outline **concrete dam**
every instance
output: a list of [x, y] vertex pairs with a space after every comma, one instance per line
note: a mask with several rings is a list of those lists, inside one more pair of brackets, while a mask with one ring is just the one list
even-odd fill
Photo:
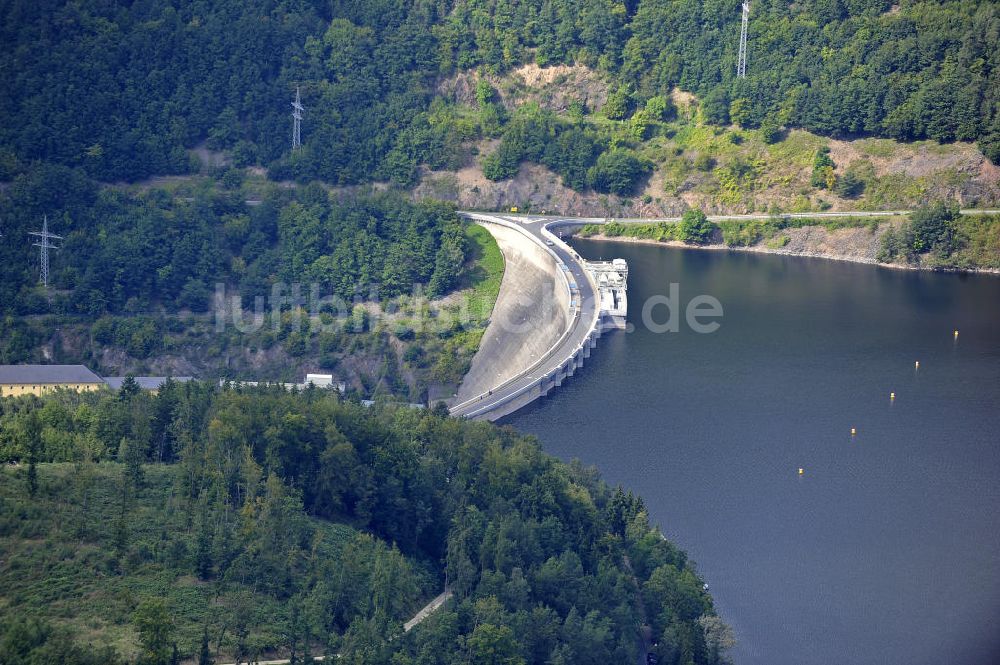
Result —
[[460, 213], [465, 217], [483, 225], [495, 238], [505, 259], [505, 270], [497, 300], [479, 349], [464, 380], [450, 406], [452, 415], [477, 419], [496, 420], [517, 410], [548, 393], [581, 366], [604, 331], [624, 328], [627, 314], [627, 263], [622, 259], [606, 262], [587, 262], [550, 230], [562, 225], [577, 225], [579, 221], [474, 213]]

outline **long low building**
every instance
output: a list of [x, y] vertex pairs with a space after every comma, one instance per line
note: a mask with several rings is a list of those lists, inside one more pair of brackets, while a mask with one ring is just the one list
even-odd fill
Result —
[[0, 365], [0, 397], [17, 396], [31, 394], [39, 396], [60, 388], [79, 391], [91, 391], [103, 388], [107, 385], [102, 378], [83, 365]]
[[304, 390], [312, 386], [316, 388], [329, 389], [334, 389], [342, 394], [346, 392], [346, 384], [343, 382], [335, 382], [333, 375], [308, 373], [303, 383], [290, 383], [259, 381], [249, 381], [225, 379], [220, 379], [219, 386], [223, 387], [227, 385], [234, 387], [280, 386], [287, 390]]
[[[133, 376], [133, 377], [140, 389], [146, 390], [155, 393], [167, 382], [168, 378], [174, 382], [183, 383], [193, 380], [193, 377], [185, 376], [170, 377], [158, 376]], [[108, 387], [115, 391], [120, 390], [125, 381], [129, 377], [125, 376], [117, 377], [105, 377], [104, 380]]]
[[[127, 377], [101, 377], [83, 365], [55, 365], [23, 364], [21, 365], [0, 365], [0, 397], [13, 397], [29, 394], [39, 396], [57, 389], [81, 391], [90, 391], [106, 388], [118, 391]], [[164, 385], [168, 377], [133, 376], [140, 389], [155, 393]], [[173, 381], [182, 382], [191, 381], [193, 377], [171, 377]]]

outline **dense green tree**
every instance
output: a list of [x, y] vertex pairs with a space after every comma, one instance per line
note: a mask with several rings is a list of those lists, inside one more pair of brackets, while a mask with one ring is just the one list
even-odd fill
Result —
[[18, 414], [19, 417], [15, 420], [9, 437], [17, 448], [24, 456], [28, 464], [28, 468], [26, 477], [29, 496], [34, 497], [38, 490], [38, 483], [37, 466], [41, 452], [42, 440], [42, 423], [36, 410], [30, 412]]
[[141, 389], [133, 375], [129, 374], [124, 379], [121, 386], [118, 391], [118, 398], [123, 402], [128, 402], [141, 393]]
[[[257, 207], [210, 189], [198, 191], [190, 202], [158, 190], [135, 195], [107, 190], [93, 198], [78, 198], [79, 207], [59, 213], [73, 222], [53, 229], [66, 235], [65, 246], [73, 251], [53, 256], [53, 277], [63, 289], [50, 304], [42, 297], [37, 307], [96, 319], [91, 332], [96, 343], [121, 347], [134, 357], [143, 359], [161, 350], [166, 332], [164, 319], [146, 314], [154, 309], [205, 311], [210, 300], [207, 284], [222, 283], [250, 298], [270, 294], [274, 282], [300, 283], [311, 279], [321, 283], [321, 297], [334, 293], [349, 302], [359, 291], [367, 296], [374, 289], [384, 298], [412, 292], [414, 283], [429, 284], [437, 271], [435, 294], [442, 295], [456, 286], [466, 260], [463, 228], [451, 206], [438, 203], [411, 203], [395, 193], [332, 198], [321, 188], [307, 187], [293, 193], [273, 189]], [[29, 217], [39, 194], [29, 183], [32, 174], [21, 175], [10, 192], [0, 192], [0, 207], [20, 222], [4, 231], [13, 235], [24, 233], [36, 222]], [[16, 247], [0, 244], [0, 256], [9, 253], [10, 262], [0, 262], [0, 269], [20, 293], [35, 287], [37, 258], [26, 246]], [[0, 353], [25, 355], [28, 340], [22, 326], [11, 323], [11, 337], [0, 340]], [[0, 310], [23, 315], [36, 306], [31, 298], [0, 299]], [[43, 175], [46, 182], [60, 174]]]
[[767, 144], [773, 144], [778, 142], [782, 136], [782, 132], [778, 122], [774, 117], [769, 116], [762, 121], [759, 128], [761, 139]]
[[910, 217], [909, 225], [913, 235], [912, 249], [917, 252], [933, 251], [940, 256], [947, 256], [954, 249], [954, 222], [957, 218], [959, 213], [958, 206], [953, 203], [939, 201], [915, 210]]
[[4, 657], [4, 662], [13, 665], [117, 665], [123, 662], [111, 647], [96, 648], [92, 646], [83, 646], [64, 630], [53, 629], [48, 623], [36, 619], [12, 618], [0, 621], [0, 652]]
[[698, 244], [707, 242], [710, 240], [715, 228], [702, 211], [697, 209], [687, 209], [683, 215], [679, 227], [679, 239], [685, 242]]
[[877, 252], [876, 258], [879, 262], [886, 263], [893, 262], [903, 251], [903, 244], [895, 228], [889, 227], [884, 233], [880, 241], [879, 248]]
[[144, 600], [136, 610], [133, 617], [133, 623], [138, 634], [141, 649], [138, 661], [139, 665], [165, 665], [169, 663], [172, 646], [173, 621], [167, 609], [165, 602], [161, 599]]
[[632, 194], [636, 188], [640, 179], [649, 171], [650, 165], [631, 151], [619, 148], [601, 154], [592, 168], [588, 171], [588, 180], [595, 191], [613, 193], [625, 196]]
[[209, 639], [207, 625], [203, 632], [198, 659], [198, 665], [215, 665], [211, 655], [209, 644]]
[[818, 188], [832, 189], [836, 181], [834, 173], [835, 163], [829, 155], [829, 148], [823, 147], [816, 154], [813, 164], [813, 168], [811, 176], [811, 185]]
[[118, 448], [118, 459], [124, 465], [126, 476], [126, 480], [133, 490], [141, 487], [144, 479], [143, 469], [142, 466], [145, 461], [145, 455], [140, 443], [133, 439], [127, 437], [123, 437], [120, 442]]
[[666, 121], [671, 119], [676, 113], [676, 109], [668, 97], [662, 95], [658, 95], [649, 98], [646, 102], [645, 109], [652, 119], [659, 121]]
[[489, 623], [483, 623], [475, 627], [467, 642], [467, 646], [472, 662], [488, 665], [524, 665], [524, 659], [518, 655], [517, 643], [512, 630], [506, 626], [496, 626]]
[[701, 103], [701, 111], [706, 121], [719, 125], [728, 125], [730, 120], [730, 104], [728, 95], [723, 88], [715, 88], [705, 95]]
[[616, 490], [608, 506], [608, 519], [612, 532], [619, 536], [625, 536], [627, 525], [639, 514], [646, 511], [641, 497], [634, 495], [631, 491], [625, 492], [620, 485]]
[[608, 119], [617, 120], [623, 120], [628, 117], [631, 110], [630, 99], [630, 95], [627, 88], [622, 87], [610, 93], [603, 109], [604, 114]]
[[587, 172], [601, 151], [603, 146], [601, 139], [583, 130], [575, 128], [566, 128], [559, 130], [555, 140], [549, 143], [542, 162], [561, 175], [564, 185], [578, 191], [584, 190], [587, 186]]
[[861, 195], [865, 187], [864, 181], [860, 179], [855, 172], [849, 170], [835, 179], [834, 192], [839, 196], [846, 198], [855, 198]]
[[176, 435], [171, 426], [175, 417], [180, 400], [179, 393], [181, 385], [168, 376], [156, 395], [153, 410], [153, 416], [150, 422], [150, 433], [154, 450], [154, 460], [158, 462], [168, 462], [174, 460], [177, 453], [176, 446]]

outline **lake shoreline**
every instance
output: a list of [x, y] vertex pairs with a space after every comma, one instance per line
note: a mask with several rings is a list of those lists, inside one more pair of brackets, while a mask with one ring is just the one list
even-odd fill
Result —
[[600, 233], [586, 236], [575, 234], [574, 237], [585, 240], [594, 240], [713, 251], [730, 251], [823, 259], [862, 264], [891, 269], [941, 273], [968, 274], [976, 274], [1000, 276], [1000, 269], [988, 268], [947, 268], [895, 263], [883, 263], [871, 258], [841, 254], [790, 250], [779, 248], [770, 248], [762, 245], [744, 246], [730, 246], [723, 243], [715, 243], [702, 245], [688, 244], [677, 240], [661, 241], [653, 239], [622, 236], [608, 236]]
[[[622, 244], [576, 242], [569, 241], [585, 261], [625, 258], [629, 267], [628, 299], [635, 330], [602, 339], [590, 362], [562, 389], [503, 420], [504, 424], [537, 436], [546, 452], [598, 468], [605, 479], [642, 496], [651, 519], [694, 560], [710, 585], [718, 615], [732, 626], [738, 643], [731, 656], [740, 665], [925, 662], [988, 663], [1000, 652], [1000, 576], [993, 573], [1000, 546], [1000, 499], [995, 491], [1000, 449], [996, 447], [1000, 316], [1000, 279], [866, 269], [843, 262], [726, 255], [718, 251], [663, 252], [650, 242]], [[714, 297], [725, 311], [717, 331], [705, 335], [684, 324], [684, 309], [698, 293]], [[837, 231], [835, 240], [857, 240], [856, 247], [879, 245], [866, 226]], [[676, 333], [638, 323], [645, 303], [655, 324], [676, 313], [681, 325]], [[670, 284], [680, 284], [679, 295], [661, 307]], [[835, 247], [791, 246], [795, 250], [837, 252]], [[827, 234], [813, 231], [810, 240], [827, 239]]]

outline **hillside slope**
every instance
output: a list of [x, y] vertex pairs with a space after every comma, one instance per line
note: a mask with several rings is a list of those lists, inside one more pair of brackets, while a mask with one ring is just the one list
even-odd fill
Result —
[[[489, 86], [511, 121], [499, 139], [475, 143], [476, 157], [471, 157], [457, 170], [424, 170], [415, 194], [455, 201], [460, 207], [492, 210], [509, 208], [578, 216], [647, 217], [678, 215], [691, 206], [710, 213], [783, 212], [901, 209], [914, 208], [930, 200], [951, 199], [966, 207], [994, 207], [1000, 204], [1000, 168], [989, 161], [974, 144], [959, 142], [943, 144], [929, 140], [907, 143], [878, 138], [833, 139], [798, 129], [784, 130], [713, 125], [706, 120], [705, 101], [676, 89], [663, 99], [668, 109], [655, 117], [641, 109], [626, 119], [608, 120], [604, 106], [613, 83], [609, 77], [582, 66], [541, 68], [525, 66], [500, 76], [464, 74], [443, 81], [439, 91], [468, 114], [484, 114], [473, 95], [477, 85]], [[632, 153], [647, 166], [627, 179], [621, 191], [597, 191], [587, 183], [587, 168], [575, 187], [573, 167], [548, 148], [536, 151], [524, 148], [524, 125], [544, 136], [556, 134], [556, 142], [581, 135]], [[490, 155], [510, 154], [509, 145], [518, 145], [505, 172], [490, 170]], [[830, 170], [817, 175], [816, 162], [821, 153], [830, 157]], [[569, 106], [587, 100], [584, 108]]]
[[[441, 104], [434, 89], [440, 77], [477, 69], [500, 73], [525, 65], [582, 65], [607, 74], [612, 87], [605, 101], [590, 97], [565, 101], [568, 107], [610, 101], [612, 119], [628, 118], [636, 108], [676, 87], [704, 98], [707, 121], [723, 126], [732, 121], [744, 127], [800, 127], [828, 136], [876, 135], [905, 140], [977, 141], [990, 159], [1000, 160], [998, 10], [989, 0], [910, 1], [894, 5], [888, 0], [818, 0], [755, 5], [751, 21], [747, 78], [737, 79], [735, 66], [740, 17], [738, 4], [708, 0], [528, 0], [450, 0], [438, 3], [388, 0], [337, 0], [333, 2], [175, 2], [77, 4], [58, 0], [42, 3], [15, 0], [0, 7], [0, 38], [8, 47], [0, 57], [0, 85], [7, 93], [0, 102], [0, 180], [39, 160], [80, 167], [101, 180], [138, 180], [150, 175], [186, 172], [192, 164], [184, 148], [233, 149], [237, 165], [259, 163], [278, 175], [346, 184], [382, 179], [411, 182], [417, 165], [452, 169], [462, 158], [461, 142], [474, 135], [492, 136], [504, 119], [493, 111], [480, 128]], [[290, 154], [289, 105], [299, 87], [306, 110], [302, 150]]]
[[[351, 570], [351, 583], [327, 590], [342, 606], [337, 615], [328, 618], [330, 628], [346, 630], [354, 616], [372, 617], [373, 599], [394, 597], [389, 616], [396, 624], [406, 620], [437, 588], [436, 575], [424, 563], [408, 561], [394, 547], [348, 526], [311, 518], [273, 482], [258, 507], [248, 507], [242, 515], [217, 515], [218, 523], [206, 525], [204, 509], [183, 500], [179, 466], [145, 466], [143, 483], [122, 516], [125, 468], [120, 464], [78, 465], [64, 463], [39, 465], [38, 493], [28, 497], [22, 470], [5, 469], [0, 484], [0, 589], [0, 625], [26, 619], [43, 619], [57, 630], [69, 630], [80, 642], [109, 647], [131, 662], [141, 651], [134, 616], [142, 605], [162, 600], [171, 621], [171, 638], [182, 655], [197, 655], [206, 628], [216, 654], [230, 657], [281, 652], [310, 634], [309, 626], [297, 625], [304, 597], [295, 597], [295, 589], [345, 580], [341, 570]], [[231, 570], [216, 578], [214, 563], [204, 557], [231, 560]]]
[[[451, 665], [466, 663], [628, 665], [638, 658], [637, 592], [623, 557], [631, 559], [665, 661], [715, 665], [731, 636], [718, 620], [693, 563], [649, 524], [641, 499], [604, 484], [593, 471], [543, 455], [538, 441], [492, 425], [449, 419], [440, 411], [364, 407], [312, 389], [293, 395], [277, 389], [236, 390], [194, 383], [167, 386], [154, 396], [134, 390], [0, 399], [0, 461], [15, 464], [0, 471], [0, 645], [41, 656], [67, 644], [109, 647], [129, 662], [168, 665], [175, 642], [180, 659], [193, 659], [205, 647], [221, 662], [240, 657], [340, 652], [346, 662]], [[402, 621], [446, 581], [456, 599], [403, 638]], [[77, 656], [53, 662], [70, 665], [95, 662]]]
[[[465, 373], [495, 300], [504, 266], [490, 234], [461, 221], [448, 203], [411, 202], [398, 192], [331, 192], [317, 184], [286, 189], [257, 176], [187, 177], [154, 187], [103, 187], [69, 169], [38, 164], [16, 178], [10, 190], [0, 192], [0, 217], [5, 219], [0, 254], [0, 362], [85, 363], [104, 375], [142, 374], [300, 382], [307, 371], [329, 372], [365, 397], [391, 395], [425, 403], [433, 387], [450, 395]], [[27, 243], [5, 241], [27, 235], [44, 216], [63, 239], [51, 254], [50, 290], [39, 286], [38, 251]]]

